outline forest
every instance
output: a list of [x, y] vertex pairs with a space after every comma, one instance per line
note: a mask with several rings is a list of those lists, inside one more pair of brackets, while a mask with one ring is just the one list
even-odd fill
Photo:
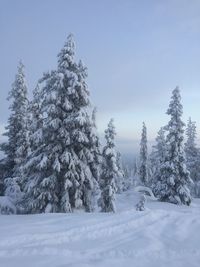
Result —
[[190, 206], [192, 198], [200, 197], [200, 150], [196, 143], [196, 123], [189, 117], [185, 131], [185, 124], [182, 119], [183, 107], [181, 101], [180, 90], [178, 86], [173, 90], [167, 113], [169, 120], [167, 125], [163, 125], [158, 132], [153, 148], [148, 148], [147, 129], [143, 121], [140, 146], [140, 152], [137, 158], [133, 159], [131, 168], [124, 163], [115, 142], [116, 131], [113, 119], [108, 118], [108, 125], [105, 131], [105, 146], [101, 145], [97, 127], [96, 118], [97, 108], [92, 106], [90, 98], [90, 91], [87, 85], [87, 68], [81, 61], [76, 59], [74, 36], [70, 34], [58, 55], [57, 68], [43, 74], [39, 80], [31, 98], [29, 99], [23, 62], [19, 62], [16, 76], [8, 96], [10, 104], [10, 114], [4, 134], [7, 138], [6, 142], [2, 143], [0, 147], [4, 155], [0, 162], [0, 194], [0, 214], [66, 213], [70, 213], [76, 210], [83, 210], [90, 213], [97, 209], [101, 212], [116, 212], [115, 195], [140, 186], [142, 189], [141, 198], [136, 208], [144, 211], [145, 193], [149, 189], [158, 201]]

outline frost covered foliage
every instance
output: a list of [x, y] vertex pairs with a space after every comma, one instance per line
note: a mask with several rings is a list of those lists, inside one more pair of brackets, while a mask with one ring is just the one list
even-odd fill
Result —
[[114, 140], [116, 135], [115, 128], [113, 123], [113, 119], [111, 119], [108, 125], [108, 127], [105, 131], [105, 136], [106, 144], [104, 148], [103, 149], [102, 157], [103, 157], [102, 167], [101, 180], [100, 178], [101, 196], [99, 202], [101, 209], [102, 212], [115, 212], [115, 197], [116, 189], [115, 178], [119, 176], [120, 175], [119, 170], [117, 164], [117, 154], [115, 148], [115, 144]]
[[157, 191], [157, 182], [161, 174], [160, 172], [162, 164], [164, 163], [166, 154], [166, 144], [165, 131], [163, 127], [161, 127], [161, 128], [158, 132], [156, 139], [156, 144], [153, 146], [149, 161], [150, 161], [150, 184], [155, 195], [157, 196], [160, 193], [158, 192]]
[[32, 137], [32, 141], [35, 147], [24, 168], [27, 182], [26, 184], [24, 202], [26, 206], [26, 211], [31, 213], [48, 212], [70, 212], [75, 208], [83, 208], [87, 211], [92, 211], [92, 193], [98, 181], [98, 159], [99, 155], [98, 140], [93, 121], [90, 114], [90, 107], [89, 92], [85, 80], [87, 77], [87, 70], [80, 61], [77, 65], [75, 61], [75, 44], [72, 35], [69, 35], [65, 44], [58, 56], [58, 69], [44, 75], [40, 82], [41, 92], [35, 94], [35, 99], [38, 95], [42, 99], [40, 108], [41, 114], [35, 113], [36, 122]]
[[187, 139], [185, 145], [186, 164], [188, 169], [190, 172], [190, 176], [193, 181], [193, 183], [191, 186], [191, 190], [193, 195], [197, 197], [200, 197], [199, 192], [200, 172], [200, 153], [198, 147], [197, 149], [196, 140], [196, 123], [191, 120], [191, 118], [189, 118], [186, 130], [186, 135]]
[[22, 197], [22, 193], [19, 185], [17, 184], [19, 183], [18, 180], [20, 178], [16, 177], [11, 177], [13, 178], [6, 178], [4, 181], [5, 186], [6, 190], [5, 188], [5, 193], [4, 195], [10, 198], [14, 204], [18, 204], [17, 203]]
[[19, 170], [21, 165], [29, 152], [30, 146], [29, 142], [28, 119], [28, 109], [27, 88], [25, 78], [24, 69], [24, 65], [20, 62], [18, 67], [18, 71], [16, 75], [15, 80], [9, 93], [8, 100], [12, 100], [10, 107], [11, 114], [8, 120], [8, 124], [6, 127], [6, 132], [3, 134], [8, 137], [8, 142], [1, 144], [1, 150], [5, 153], [6, 157], [6, 165], [7, 171], [4, 176], [11, 176], [15, 173], [19, 174]]
[[0, 214], [16, 214], [17, 212], [18, 204], [21, 199], [23, 194], [22, 193], [19, 184], [19, 177], [10, 177], [12, 178], [8, 178], [4, 179], [4, 189], [5, 187], [4, 196], [2, 197], [0, 197]]
[[143, 123], [141, 139], [140, 146], [140, 158], [139, 175], [140, 181], [143, 185], [147, 185], [148, 183], [148, 159], [147, 142], [147, 131], [145, 123]]
[[[1, 161], [1, 177], [3, 177], [2, 182], [3, 193], [6, 197], [3, 202], [1, 206], [1, 212], [10, 214], [16, 212], [16, 208], [12, 208], [18, 203], [22, 196], [22, 193], [20, 187], [22, 184], [22, 166], [27, 156], [30, 152], [29, 130], [29, 126], [28, 113], [29, 105], [27, 97], [27, 88], [25, 78], [24, 69], [24, 65], [20, 62], [18, 67], [18, 71], [16, 75], [15, 80], [12, 86], [12, 89], [9, 93], [8, 100], [12, 100], [10, 107], [11, 114], [8, 120], [8, 124], [6, 127], [6, 132], [4, 135], [8, 137], [8, 142], [1, 144], [1, 149], [5, 154], [6, 157]], [[3, 205], [7, 203], [12, 203], [11, 205]], [[5, 200], [7, 197], [7, 202]]]
[[16, 208], [14, 204], [12, 202], [9, 197], [5, 196], [0, 196], [0, 214], [6, 215], [15, 214], [16, 214]]
[[[34, 151], [40, 146], [41, 146], [43, 123], [42, 103], [43, 96], [42, 94], [42, 90], [40, 88], [40, 84], [39, 82], [33, 92], [33, 99], [30, 104], [30, 121], [31, 119], [30, 127], [30, 138], [31, 150]], [[44, 79], [46, 79], [49, 74], [44, 74]], [[41, 85], [43, 80], [43, 79], [41, 79]]]
[[166, 142], [166, 152], [165, 159], [163, 163], [160, 167], [160, 175], [158, 178], [157, 185], [155, 189], [161, 201], [165, 201], [177, 204], [183, 204], [190, 205], [191, 201], [190, 191], [188, 186], [191, 181], [190, 177], [189, 172], [186, 167], [185, 160], [185, 156], [183, 146], [183, 139], [184, 129], [183, 131], [184, 124], [181, 119], [182, 113], [183, 113], [182, 109], [180, 92], [177, 86], [173, 91], [171, 101], [168, 108], [167, 113], [171, 118], [167, 126], [166, 127], [167, 131]]
[[140, 198], [140, 200], [136, 205], [136, 210], [139, 211], [144, 211], [145, 210], [145, 206], [146, 198], [144, 194], [142, 194]]
[[125, 176], [122, 164], [121, 154], [118, 150], [116, 156], [116, 162], [118, 170], [118, 175], [119, 176], [115, 177], [115, 181], [116, 185], [117, 193], [120, 193], [124, 191], [125, 189], [126, 191], [126, 183]]

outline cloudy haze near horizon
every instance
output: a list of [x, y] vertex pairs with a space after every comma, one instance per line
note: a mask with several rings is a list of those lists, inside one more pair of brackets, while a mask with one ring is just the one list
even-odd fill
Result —
[[199, 114], [200, 94], [200, 1], [196, 0], [143, 1], [113, 0], [106, 1], [78, 0], [57, 0], [30, 1], [20, 0], [16, 1], [6, 0], [0, 0], [0, 34], [1, 38], [0, 51], [0, 71], [1, 75], [0, 82], [0, 132], [6, 123], [9, 114], [7, 96], [9, 90], [14, 79], [18, 63], [21, 58], [26, 68], [26, 76], [29, 92], [31, 92], [44, 71], [50, 70], [56, 67], [58, 53], [62, 47], [68, 34], [72, 32], [75, 36], [77, 55], [77, 59], [82, 59], [88, 69], [88, 81], [92, 102], [99, 109], [97, 114], [99, 133], [102, 134], [110, 118], [114, 118], [118, 136], [118, 145], [123, 153], [131, 153], [136, 149], [139, 142], [142, 122], [146, 122], [149, 140], [152, 141], [160, 127], [164, 125], [168, 119], [165, 114], [171, 95], [171, 91], [178, 85], [180, 86], [184, 111], [184, 121], [190, 116], [196, 121], [200, 137], [200, 118]]

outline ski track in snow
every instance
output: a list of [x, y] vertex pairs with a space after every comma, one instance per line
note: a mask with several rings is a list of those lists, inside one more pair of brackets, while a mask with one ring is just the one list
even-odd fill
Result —
[[4, 216], [0, 216], [0, 267], [21, 267], [25, 266], [32, 267], [89, 267], [93, 266], [102, 267], [122, 266], [151, 267], [163, 267], [167, 266], [174, 267], [199, 267], [200, 261], [200, 201], [194, 200], [192, 207], [177, 206], [170, 204], [149, 200], [147, 203], [147, 209], [143, 212], [136, 211], [134, 206], [137, 201], [137, 194], [132, 191], [130, 191], [118, 196], [117, 200], [118, 212], [115, 214], [105, 214], [99, 213], [89, 214], [85, 213], [63, 214], [20, 215]]

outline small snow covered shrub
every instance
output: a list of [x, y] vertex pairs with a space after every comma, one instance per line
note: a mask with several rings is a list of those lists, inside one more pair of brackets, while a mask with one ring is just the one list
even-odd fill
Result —
[[0, 197], [0, 214], [16, 214], [18, 209], [17, 208], [19, 202], [21, 201], [23, 194], [20, 189], [18, 182], [20, 178], [18, 177], [9, 177], [4, 180], [5, 193], [4, 191], [5, 196], [4, 197]]
[[142, 195], [141, 196], [140, 200], [136, 205], [136, 210], [139, 211], [144, 211], [145, 209], [145, 205], [144, 207], [146, 200], [146, 198], [144, 194]]
[[1, 196], [0, 199], [0, 214], [8, 215], [11, 214], [16, 214], [16, 208], [14, 204], [12, 202], [8, 196]]
[[20, 186], [19, 187], [18, 183], [19, 178], [18, 177], [15, 177], [11, 178], [7, 178], [4, 180], [5, 188], [6, 188], [5, 191], [5, 196], [9, 197], [11, 199], [13, 203], [15, 203], [20, 200], [22, 196], [22, 191], [21, 193]]

